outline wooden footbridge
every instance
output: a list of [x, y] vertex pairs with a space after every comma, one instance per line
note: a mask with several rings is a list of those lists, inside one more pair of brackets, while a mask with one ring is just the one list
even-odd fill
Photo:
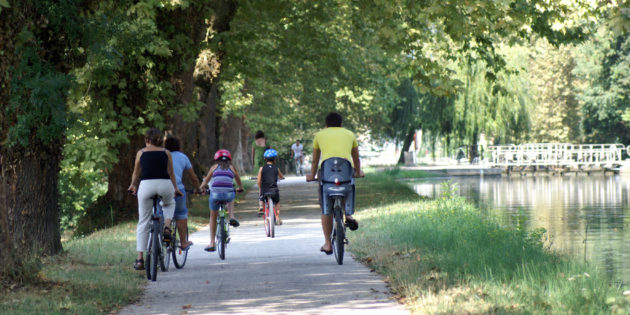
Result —
[[627, 148], [620, 144], [577, 144], [555, 143], [533, 143], [531, 144], [489, 146], [490, 159], [486, 162], [488, 166], [502, 168], [508, 173], [515, 171], [520, 172], [552, 171], [561, 173], [568, 172], [578, 172], [607, 171], [618, 172], [619, 168], [623, 162], [622, 157], [624, 152], [629, 153], [630, 146]]

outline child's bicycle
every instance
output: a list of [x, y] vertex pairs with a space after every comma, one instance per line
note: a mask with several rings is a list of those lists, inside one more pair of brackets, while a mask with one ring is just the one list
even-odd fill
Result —
[[274, 209], [274, 204], [272, 198], [273, 192], [268, 192], [263, 194], [264, 201], [263, 203], [264, 215], [263, 220], [264, 218], [265, 232], [267, 237], [275, 238], [275, 227], [277, 212], [275, 208]]
[[[219, 206], [217, 220], [217, 228], [215, 237], [217, 249], [220, 259], [223, 260], [225, 259], [225, 252], [227, 245], [230, 241], [229, 230], [229, 221], [226, 216], [227, 210], [227, 201], [223, 200], [215, 201]], [[242, 192], [244, 191], [239, 189], [235, 192]], [[209, 191], [206, 192], [209, 193]]]

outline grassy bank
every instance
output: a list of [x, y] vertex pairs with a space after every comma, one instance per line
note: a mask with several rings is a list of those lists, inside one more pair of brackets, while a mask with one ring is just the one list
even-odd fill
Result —
[[[0, 292], [0, 314], [106, 314], [139, 299], [147, 282], [145, 272], [135, 271], [132, 266], [136, 255], [136, 222], [129, 222], [96, 232], [88, 236], [65, 241], [63, 254], [43, 259], [43, 267], [35, 281], [11, 288], [5, 292]], [[190, 207], [189, 229], [193, 232], [207, 225], [209, 214], [207, 196], [194, 196]], [[252, 186], [252, 181], [243, 181], [246, 189]]]
[[502, 227], [491, 218], [487, 218], [448, 189], [440, 200], [420, 200], [410, 188], [383, 174], [369, 174], [365, 179], [357, 181], [357, 204], [362, 228], [356, 233], [350, 233], [352, 254], [387, 278], [395, 292], [411, 310], [420, 313], [498, 313], [593, 314], [628, 313], [630, 305], [619, 288], [611, 287], [601, 271], [546, 249], [542, 243], [543, 231], [526, 231]]

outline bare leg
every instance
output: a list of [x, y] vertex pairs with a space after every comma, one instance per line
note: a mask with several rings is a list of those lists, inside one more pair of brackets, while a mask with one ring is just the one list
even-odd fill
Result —
[[217, 226], [217, 222], [216, 222], [218, 215], [218, 211], [211, 211], [211, 215], [209, 225], [210, 223], [210, 246], [216, 246], [215, 239]]
[[321, 220], [325, 241], [325, 245], [324, 243], [323, 249], [328, 251], [332, 250], [331, 240], [332, 226], [333, 225], [332, 220], [332, 215], [321, 215]]
[[274, 205], [276, 218], [276, 221], [279, 221], [280, 219], [280, 207], [279, 203]]
[[136, 259], [141, 260], [143, 259], [143, 252], [138, 252], [138, 258]]
[[180, 240], [180, 246], [183, 248], [187, 247], [189, 243], [187, 237], [187, 219], [178, 219], [180, 220], [176, 220], [177, 228], [179, 232]]
[[228, 202], [227, 206], [229, 214], [229, 217], [232, 219], [236, 218], [234, 216], [233, 209], [234, 211], [234, 201], [230, 201], [232, 202]]

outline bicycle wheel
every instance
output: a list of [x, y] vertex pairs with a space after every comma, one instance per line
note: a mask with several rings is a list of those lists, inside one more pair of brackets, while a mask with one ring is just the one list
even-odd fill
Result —
[[344, 243], [345, 235], [344, 226], [342, 221], [341, 208], [337, 203], [335, 203], [333, 225], [333, 230], [331, 238], [333, 250], [336, 260], [339, 265], [343, 265], [344, 247]]
[[267, 237], [270, 237], [270, 229], [269, 214], [269, 210], [268, 203], [266, 202], [264, 202], [264, 217], [263, 217], [265, 229], [265, 233]]
[[[174, 265], [177, 269], [179, 269], [183, 268], [186, 262], [188, 253], [188, 250], [182, 250], [181, 247], [181, 241], [179, 236], [178, 233], [174, 233], [174, 237], [175, 242], [172, 244], [174, 244], [172, 248], [172, 257]], [[186, 231], [186, 237], [188, 240], [188, 231]]]
[[217, 228], [217, 246], [218, 252], [220, 259], [224, 260], [225, 258], [226, 235], [225, 226], [225, 218], [220, 216]]
[[[158, 266], [158, 262], [160, 259], [160, 241], [159, 224], [155, 219], [153, 222], [153, 230], [151, 243], [151, 262], [150, 266], [151, 272], [151, 280], [156, 282]], [[159, 263], [163, 265], [163, 262]]]
[[176, 247], [176, 241], [175, 236], [177, 233], [177, 228], [174, 220], [170, 224], [171, 234], [171, 241], [167, 243], [163, 241], [162, 244], [161, 253], [163, 265], [162, 271], [168, 271], [170, 264], [172, 253]]
[[153, 228], [152, 226], [149, 235], [149, 239], [147, 249], [145, 252], [146, 257], [145, 260], [145, 267], [146, 275], [148, 280], [152, 280], [151, 268], [150, 268], [152, 260], [152, 254], [153, 234]]
[[267, 200], [269, 212], [268, 218], [269, 224], [269, 236], [272, 238], [276, 237], [275, 236], [275, 211], [273, 202], [271, 198], [272, 197], [267, 197]]

